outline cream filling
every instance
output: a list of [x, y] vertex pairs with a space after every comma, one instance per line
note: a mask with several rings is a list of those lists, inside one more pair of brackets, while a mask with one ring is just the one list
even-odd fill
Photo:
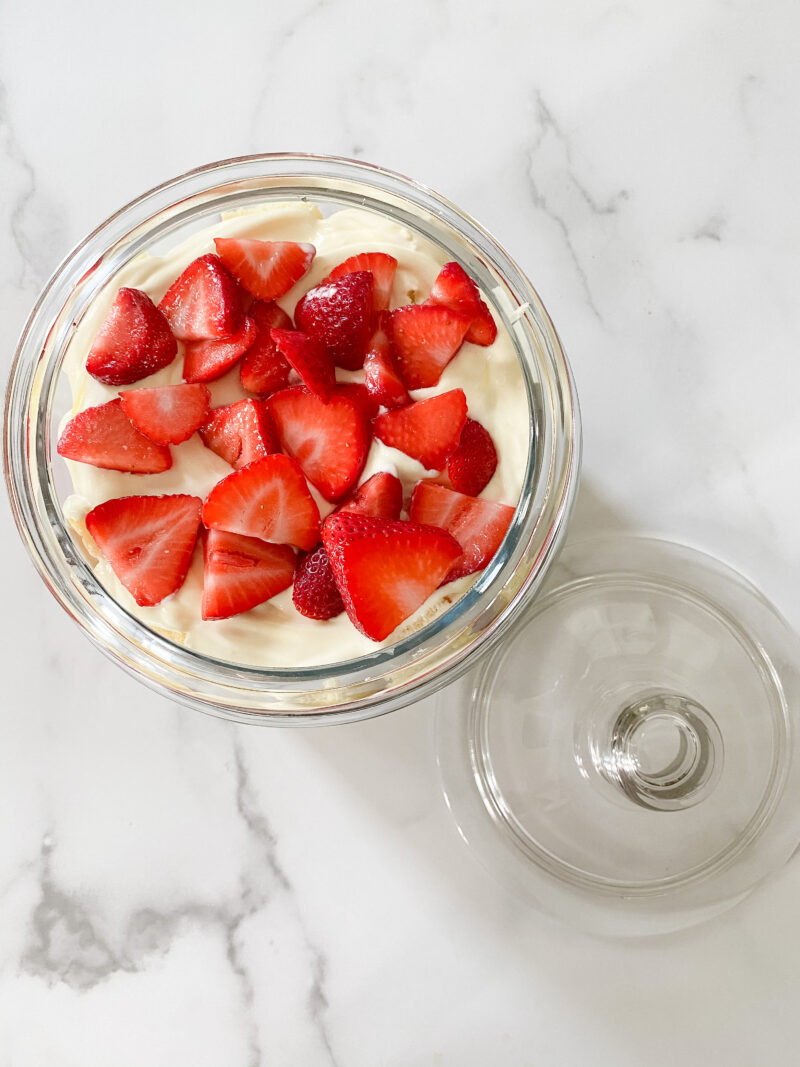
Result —
[[[172, 448], [173, 467], [156, 475], [133, 475], [66, 461], [74, 489], [63, 505], [66, 518], [82, 542], [98, 579], [116, 601], [150, 628], [195, 651], [235, 663], [280, 668], [342, 662], [394, 643], [441, 614], [466, 592], [478, 575], [469, 576], [438, 590], [380, 646], [361, 635], [345, 614], [325, 622], [306, 619], [293, 608], [291, 588], [252, 610], [226, 620], [203, 622], [200, 612], [203, 564], [199, 546], [182, 589], [155, 607], [139, 607], [100, 554], [84, 523], [87, 512], [102, 501], [125, 495], [187, 493], [204, 498], [215, 484], [232, 471], [227, 463], [204, 446], [196, 433], [189, 441]], [[213, 236], [241, 236], [312, 243], [318, 250], [310, 272], [279, 303], [292, 315], [296, 302], [337, 264], [360, 251], [384, 251], [398, 258], [392, 307], [424, 299], [445, 259], [440, 250], [423, 237], [383, 216], [361, 209], [343, 209], [325, 218], [315, 205], [296, 201], [233, 214], [160, 256], [142, 254], [122, 268], [86, 313], [70, 343], [63, 368], [72, 390], [73, 406], [65, 421], [78, 411], [113, 399], [121, 390], [95, 381], [85, 370], [86, 356], [120, 286], [141, 288], [157, 303], [173, 280], [199, 255], [214, 251]], [[459, 387], [465, 391], [470, 416], [479, 420], [492, 433], [499, 459], [497, 471], [481, 496], [515, 505], [520, 495], [529, 450], [529, 415], [524, 381], [511, 338], [498, 320], [498, 338], [489, 349], [465, 343], [435, 388], [413, 392], [415, 400]], [[384, 469], [401, 478], [407, 495], [427, 471], [416, 461], [374, 439], [361, 481]], [[242, 398], [237, 366], [223, 378], [209, 384], [213, 407]], [[182, 381], [181, 355], [169, 366], [130, 388], [170, 384]], [[336, 371], [338, 380], [363, 380], [363, 372]], [[323, 516], [333, 508], [311, 487]]]

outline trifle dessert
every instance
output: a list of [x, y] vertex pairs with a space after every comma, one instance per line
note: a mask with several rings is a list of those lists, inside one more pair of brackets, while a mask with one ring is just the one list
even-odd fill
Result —
[[514, 344], [491, 303], [463, 267], [418, 233], [372, 211], [346, 207], [325, 216], [316, 205], [298, 200], [235, 212], [160, 255], [142, 254], [123, 267], [95, 299], [70, 341], [63, 367], [72, 391], [72, 407], [61, 428], [57, 449], [67, 464], [73, 488], [62, 508], [98, 579], [118, 603], [152, 630], [195, 652], [234, 663], [277, 669], [343, 662], [405, 638], [458, 602], [498, 550], [519, 500], [532, 442], [528, 398]]

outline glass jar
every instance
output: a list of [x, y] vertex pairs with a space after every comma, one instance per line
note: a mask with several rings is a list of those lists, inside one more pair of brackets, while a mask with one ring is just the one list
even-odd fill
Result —
[[[239, 721], [288, 725], [348, 722], [385, 713], [432, 693], [453, 680], [499, 640], [538, 587], [560, 546], [577, 487], [580, 459], [580, 422], [573, 380], [558, 335], [538, 295], [515, 263], [487, 232], [447, 200], [407, 178], [361, 162], [312, 155], [284, 154], [241, 157], [201, 167], [147, 192], [109, 218], [69, 254], [44, 289], [24, 329], [10, 374], [5, 411], [5, 467], [10, 499], [20, 533], [40, 573], [55, 597], [104, 653], [148, 686], [192, 707]], [[61, 369], [68, 344], [97, 295], [129, 261], [141, 253], [212, 225], [221, 213], [294, 198], [315, 202], [324, 210], [355, 206], [390, 217], [434, 242], [449, 259], [458, 259], [484, 290], [492, 294], [495, 311], [512, 337], [523, 373], [529, 408], [530, 449], [522, 492], [509, 532], [496, 556], [459, 601], [433, 621], [394, 644], [355, 659], [317, 667], [267, 670], [224, 662], [183, 647], [145, 626], [111, 597], [97, 579], [64, 518], [62, 503], [70, 489], [66, 471], [53, 461], [59, 424], [71, 403]]]

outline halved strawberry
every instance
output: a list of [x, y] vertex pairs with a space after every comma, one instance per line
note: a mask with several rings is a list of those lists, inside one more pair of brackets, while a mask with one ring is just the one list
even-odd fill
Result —
[[240, 367], [240, 377], [243, 388], [250, 392], [265, 396], [287, 385], [289, 381], [291, 368], [284, 356], [279, 352], [271, 335], [272, 328], [287, 330], [293, 329], [292, 320], [279, 305], [273, 302], [267, 303], [255, 300], [249, 312], [257, 325], [257, 337], [243, 358]]
[[416, 610], [439, 585], [462, 552], [458, 544], [449, 534], [436, 528], [411, 522], [399, 522], [350, 513], [339, 513], [327, 518], [323, 528], [323, 540], [348, 616], [360, 632], [375, 641], [383, 640]]
[[307, 388], [324, 401], [328, 400], [332, 393], [336, 383], [334, 365], [326, 349], [319, 340], [294, 330], [272, 329], [272, 339], [277, 348], [300, 377]]
[[497, 453], [491, 436], [484, 426], [476, 420], [468, 418], [464, 426], [458, 446], [447, 462], [447, 473], [453, 489], [469, 496], [478, 496], [490, 481], [497, 467]]
[[360, 411], [366, 421], [370, 422], [378, 414], [379, 406], [369, 392], [364, 384], [357, 382], [343, 382], [337, 384], [334, 391], [336, 394], [350, 399]]
[[124, 412], [121, 399], [117, 398], [104, 404], [86, 409], [75, 416], [65, 427], [58, 442], [57, 451], [64, 458], [106, 469], [138, 474], [160, 473], [172, 467], [172, 458], [169, 448], [153, 442], [135, 428]]
[[280, 450], [280, 445], [273, 421], [262, 400], [245, 399], [235, 403], [214, 409], [200, 430], [200, 435], [205, 445], [237, 470], [256, 460]]
[[295, 322], [299, 329], [323, 342], [336, 366], [355, 371], [362, 366], [371, 329], [374, 279], [372, 274], [366, 271], [356, 271], [344, 275], [337, 280], [324, 282], [307, 292], [295, 308]]
[[295, 551], [287, 545], [268, 543], [254, 538], [211, 528], [206, 534], [204, 541], [204, 574], [201, 612], [204, 620], [224, 619], [249, 610], [288, 588], [292, 583], [295, 565]]
[[183, 379], [191, 383], [212, 381], [224, 375], [253, 344], [257, 334], [255, 320], [248, 314], [237, 332], [223, 339], [186, 342], [184, 350]]
[[248, 238], [218, 238], [214, 241], [217, 253], [227, 268], [252, 295], [263, 301], [272, 301], [288, 292], [308, 271], [317, 251], [311, 244], [291, 242], [266, 241]]
[[338, 279], [347, 274], [358, 271], [368, 271], [374, 276], [374, 290], [373, 305], [375, 312], [388, 309], [390, 302], [393, 283], [398, 263], [395, 257], [381, 252], [359, 253], [350, 257], [340, 264], [333, 268], [325, 281]]
[[186, 383], [147, 389], [132, 390], [119, 394], [123, 411], [134, 427], [158, 445], [179, 444], [186, 440], [200, 427], [207, 417], [210, 403], [210, 393], [205, 385]]
[[319, 545], [310, 553], [301, 555], [298, 560], [294, 577], [293, 602], [298, 612], [306, 617], [318, 620], [325, 620], [340, 615], [345, 609], [335, 581], [329, 558], [323, 545]]
[[446, 307], [433, 305], [410, 305], [396, 309], [392, 314], [392, 336], [394, 353], [401, 376], [408, 389], [426, 388], [437, 385], [444, 369], [459, 350], [471, 322], [470, 317]]
[[465, 339], [470, 342], [482, 346], [490, 346], [497, 336], [497, 327], [487, 305], [481, 298], [476, 284], [457, 262], [450, 262], [444, 265], [434, 282], [427, 303], [431, 305], [440, 305], [469, 316], [471, 321]]
[[336, 501], [345, 496], [357, 483], [364, 466], [370, 445], [370, 429], [360, 410], [348, 397], [334, 394], [327, 403], [302, 387], [292, 387], [273, 394], [266, 402], [274, 420], [283, 450], [296, 459], [304, 474], [328, 501]]
[[210, 492], [203, 505], [202, 519], [207, 527], [240, 534], [279, 544], [289, 544], [308, 550], [319, 542], [319, 510], [309, 490], [302, 472], [294, 460], [282, 454], [273, 454], [258, 460], [224, 478]]
[[154, 373], [170, 363], [177, 355], [177, 344], [166, 318], [145, 293], [134, 288], [121, 288], [95, 338], [87, 357], [86, 368], [90, 375], [103, 383], [116, 386], [130, 384]]
[[454, 389], [400, 409], [382, 413], [373, 422], [374, 435], [386, 444], [399, 450], [419, 461], [426, 469], [442, 470], [451, 454], [456, 450], [467, 416], [467, 406], [465, 394], [462, 389]]
[[370, 515], [374, 517], [395, 520], [399, 519], [403, 504], [403, 485], [396, 476], [388, 472], [378, 472], [365, 481], [355, 492], [349, 500], [338, 508], [337, 513], [349, 512]]
[[420, 481], [415, 488], [411, 499], [410, 516], [413, 521], [435, 526], [447, 531], [459, 542], [463, 554], [448, 573], [446, 581], [451, 581], [484, 568], [493, 557], [505, 536], [514, 514], [514, 508], [504, 504], [465, 495], [429, 481]]
[[366, 387], [377, 403], [389, 409], [401, 407], [411, 403], [411, 398], [398, 372], [390, 343], [391, 316], [385, 313], [379, 316], [378, 325], [371, 337], [364, 363]]
[[117, 577], [140, 606], [153, 606], [178, 590], [184, 582], [190, 563], [200, 524], [201, 499], [193, 496], [177, 494], [160, 496], [131, 496], [109, 500], [93, 508], [86, 516], [86, 527]]
[[237, 283], [216, 255], [206, 254], [194, 260], [171, 285], [158, 306], [168, 320], [173, 333], [178, 339], [191, 341], [229, 337], [240, 329], [244, 316]]

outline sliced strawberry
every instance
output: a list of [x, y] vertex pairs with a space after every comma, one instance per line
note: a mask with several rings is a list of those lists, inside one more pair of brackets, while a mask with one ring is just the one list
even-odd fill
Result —
[[206, 386], [201, 384], [178, 384], [154, 388], [133, 390], [120, 394], [122, 409], [135, 428], [158, 445], [178, 444], [187, 440], [206, 420], [210, 403], [210, 393]]
[[428, 304], [444, 306], [469, 317], [471, 321], [465, 339], [470, 342], [482, 346], [490, 346], [497, 336], [497, 327], [487, 305], [481, 298], [476, 284], [456, 261], [445, 264], [432, 286]]
[[326, 402], [330, 397], [336, 384], [334, 365], [325, 347], [321, 342], [298, 331], [290, 330], [272, 329], [272, 339], [278, 350], [297, 373], [310, 391]]
[[252, 295], [263, 301], [272, 301], [288, 292], [308, 271], [317, 251], [313, 245], [301, 243], [268, 241], [246, 238], [218, 238], [214, 241], [217, 253], [227, 268]]
[[229, 337], [240, 329], [244, 316], [237, 283], [216, 255], [208, 254], [195, 259], [171, 285], [158, 306], [168, 320], [173, 333], [178, 339], [191, 341]]
[[394, 353], [401, 376], [408, 389], [426, 388], [437, 385], [444, 369], [459, 350], [471, 322], [469, 317], [446, 307], [431, 305], [410, 305], [396, 309], [392, 314], [392, 335]]
[[295, 320], [297, 328], [323, 342], [336, 366], [355, 371], [362, 366], [370, 334], [373, 305], [373, 275], [365, 270], [346, 274], [334, 281], [326, 281], [307, 292], [295, 308]]
[[254, 318], [248, 315], [244, 319], [240, 329], [229, 337], [216, 340], [209, 340], [186, 342], [184, 352], [183, 376], [184, 380], [191, 383], [212, 381], [224, 375], [253, 344], [258, 333]]
[[374, 291], [373, 304], [375, 312], [388, 309], [390, 302], [393, 283], [398, 263], [395, 257], [381, 252], [359, 253], [350, 257], [342, 263], [333, 268], [326, 280], [336, 280], [349, 273], [360, 271], [368, 271], [374, 276]]
[[458, 544], [449, 534], [434, 527], [408, 522], [393, 521], [349, 513], [339, 513], [327, 518], [323, 528], [323, 540], [348, 616], [360, 632], [375, 641], [383, 640], [418, 608], [439, 585], [462, 552]]
[[302, 472], [294, 460], [282, 454], [273, 454], [258, 460], [226, 477], [211, 490], [203, 505], [203, 521], [207, 527], [245, 535], [273, 543], [288, 544], [308, 550], [319, 542], [319, 510], [309, 491]]
[[345, 496], [357, 483], [364, 466], [370, 445], [370, 429], [360, 410], [348, 397], [336, 394], [326, 403], [302, 387], [293, 387], [273, 394], [266, 402], [275, 422], [283, 451], [295, 458], [308, 479], [328, 501], [336, 501]]
[[318, 620], [325, 620], [339, 615], [345, 610], [326, 551], [322, 544], [309, 553], [300, 555], [294, 577], [293, 602], [298, 612], [306, 617]]
[[451, 454], [456, 450], [467, 416], [467, 405], [464, 392], [459, 388], [411, 404], [407, 407], [381, 414], [374, 420], [373, 427], [375, 435], [386, 444], [399, 450], [419, 461], [426, 469], [442, 470]]
[[403, 504], [403, 485], [396, 476], [388, 472], [378, 472], [364, 482], [347, 502], [339, 507], [337, 513], [349, 512], [370, 515], [374, 517], [395, 520], [399, 519]]
[[475, 420], [468, 418], [464, 426], [458, 446], [447, 462], [447, 473], [453, 489], [469, 496], [478, 496], [490, 481], [497, 467], [497, 453], [491, 436], [482, 424]]
[[223, 619], [247, 611], [271, 598], [289, 587], [293, 579], [295, 563], [295, 551], [287, 545], [267, 543], [255, 538], [220, 530], [212, 529], [207, 532], [204, 542], [204, 568], [201, 616], [205, 620]]
[[411, 398], [398, 372], [390, 340], [391, 316], [384, 313], [379, 318], [379, 322], [370, 339], [364, 364], [366, 388], [378, 404], [390, 409], [401, 407], [411, 403]]
[[260, 458], [279, 451], [280, 445], [273, 421], [262, 400], [245, 399], [235, 403], [214, 409], [200, 430], [200, 435], [205, 445], [237, 470]]
[[178, 494], [159, 496], [132, 496], [108, 500], [92, 509], [86, 516], [86, 527], [117, 577], [140, 606], [153, 606], [178, 590], [184, 582], [190, 563], [200, 523], [201, 500], [193, 496]]
[[177, 344], [165, 317], [144, 292], [131, 288], [121, 288], [95, 338], [87, 357], [86, 368], [90, 375], [103, 383], [115, 386], [130, 384], [154, 373], [170, 363], [177, 355]]
[[369, 422], [378, 414], [379, 408], [378, 404], [370, 394], [364, 384], [356, 382], [343, 382], [336, 385], [335, 391], [336, 395], [344, 396], [351, 400], [361, 412], [365, 420]]
[[58, 454], [65, 458], [102, 468], [137, 474], [160, 473], [172, 467], [172, 457], [168, 447], [155, 443], [136, 429], [124, 412], [121, 399], [117, 398], [109, 402], [80, 412], [64, 428], [57, 445]]
[[291, 367], [285, 358], [278, 350], [271, 336], [272, 329], [289, 330], [293, 328], [291, 319], [279, 305], [256, 300], [249, 311], [256, 324], [257, 330], [256, 339], [242, 359], [240, 367], [240, 376], [242, 385], [247, 391], [265, 396], [288, 385]]
[[415, 488], [411, 499], [410, 516], [413, 521], [436, 526], [450, 533], [460, 544], [463, 554], [450, 570], [446, 580], [451, 581], [484, 568], [493, 557], [505, 536], [514, 514], [514, 508], [504, 504], [465, 495], [429, 481], [420, 481]]

